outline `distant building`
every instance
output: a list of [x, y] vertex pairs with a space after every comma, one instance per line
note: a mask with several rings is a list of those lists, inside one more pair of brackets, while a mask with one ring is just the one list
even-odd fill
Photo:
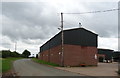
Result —
[[[97, 37], [98, 35], [84, 28], [78, 28], [74, 29], [64, 30], [64, 52], [63, 57], [64, 61], [63, 62], [64, 66], [79, 66], [83, 64], [86, 65], [94, 65], [96, 66], [98, 62], [97, 55], [97, 44], [98, 46]], [[38, 58], [45, 61], [55, 63], [61, 65], [61, 61], [62, 57], [61, 52], [62, 51], [61, 48], [61, 32], [60, 32], [52, 38], [43, 45], [40, 48], [40, 52], [38, 56], [39, 56]]]
[[[98, 52], [98, 56], [99, 62], [112, 62], [112, 58], [113, 50], [107, 49], [100, 49], [99, 47]], [[101, 55], [102, 55], [102, 56], [101, 57]]]
[[104, 62], [105, 60], [105, 54], [98, 54], [98, 61], [100, 62]]
[[120, 51], [114, 51], [113, 54], [113, 60], [114, 62], [118, 62], [120, 59]]

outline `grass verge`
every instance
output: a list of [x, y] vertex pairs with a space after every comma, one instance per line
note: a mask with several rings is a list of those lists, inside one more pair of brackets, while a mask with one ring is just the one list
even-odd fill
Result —
[[[1, 71], [0, 72], [5, 73], [3, 72], [7, 72], [7, 71], [12, 69], [12, 62], [19, 59], [23, 59], [21, 58], [4, 58], [0, 59], [0, 67], [1, 65], [0, 70], [3, 70]], [[2, 67], [2, 68], [1, 69], [1, 67]]]
[[60, 65], [56, 64], [44, 61], [36, 58], [32, 58], [33, 61], [38, 63], [48, 65], [52, 66], [57, 67]]

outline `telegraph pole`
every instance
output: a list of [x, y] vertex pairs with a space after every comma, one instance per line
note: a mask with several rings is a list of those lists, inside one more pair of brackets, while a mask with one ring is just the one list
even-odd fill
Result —
[[15, 42], [15, 53], [17, 49], [17, 42]]
[[61, 66], [64, 66], [64, 37], [63, 24], [63, 13], [61, 13]]

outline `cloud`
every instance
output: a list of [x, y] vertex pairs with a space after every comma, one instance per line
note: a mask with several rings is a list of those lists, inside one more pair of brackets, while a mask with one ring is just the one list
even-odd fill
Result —
[[14, 46], [14, 42], [12, 42], [10, 38], [6, 36], [3, 36], [2, 35], [0, 44], [1, 48], [4, 48], [2, 49], [6, 48], [7, 50], [12, 48], [13, 50]]
[[118, 38], [108, 38], [98, 37], [98, 48], [104, 48], [111, 49], [117, 51], [119, 47], [118, 41], [119, 43]]
[[[16, 2], [12, 3], [7, 2], [9, 3], [3, 3], [3, 34], [8, 36], [12, 38], [20, 38], [29, 39], [27, 38], [36, 39], [43, 39], [47, 38], [46, 33], [47, 35], [51, 35], [51, 33], [55, 33], [53, 31], [57, 32], [57, 28], [60, 24], [60, 20], [57, 14], [58, 13], [62, 11], [65, 12], [78, 12], [78, 13], [82, 11], [83, 12], [90, 10], [102, 10], [105, 6], [107, 10], [108, 9], [115, 8], [117, 7], [112, 7], [118, 3], [107, 3], [109, 6], [106, 7], [106, 3], [102, 4], [98, 3], [92, 3], [91, 4], [85, 3], [82, 4], [78, 2], [74, 2], [74, 4], [71, 3], [67, 5], [66, 4], [52, 5], [48, 4], [50, 3], [27, 3], [23, 2], [15, 3]], [[76, 15], [74, 19], [74, 15], [65, 15], [64, 20], [73, 24], [74, 25], [66, 26], [66, 21], [65, 24], [65, 28], [77, 27], [79, 25], [75, 25], [78, 24], [80, 21], [83, 25], [83, 28], [85, 25], [85, 27], [95, 31], [96, 32], [102, 36], [109, 37], [113, 35], [116, 37], [118, 35], [116, 35], [118, 31], [116, 30], [118, 29], [117, 26], [117, 12], [109, 12], [111, 13], [92, 14], [92, 16], [88, 17], [85, 15]], [[99, 4], [100, 7], [98, 7], [98, 4]], [[89, 6], [92, 6], [92, 7], [89, 8]], [[76, 16], [78, 16], [77, 18], [76, 20]], [[104, 7], [101, 7], [103, 5]], [[107, 22], [110, 21], [110, 23]], [[82, 8], [77, 8], [80, 7]], [[91, 5], [93, 4], [93, 6]], [[79, 5], [80, 4], [82, 5]]]
[[[47, 38], [46, 33], [49, 36], [53, 30], [57, 30], [57, 26], [56, 29], [54, 28], [57, 24], [56, 20], [58, 19], [55, 19], [54, 15], [49, 15], [53, 11], [45, 11], [47, 10], [41, 7], [45, 4], [40, 5], [42, 4], [38, 5], [36, 2], [36, 4], [32, 3], [4, 3], [2, 4], [3, 6], [3, 27], [2, 31], [3, 35], [6, 35], [12, 38], [17, 39], [21, 38], [26, 39], [30, 38], [31, 39], [42, 39]], [[47, 32], [52, 31], [49, 33]], [[52, 17], [52, 21], [51, 19]]]

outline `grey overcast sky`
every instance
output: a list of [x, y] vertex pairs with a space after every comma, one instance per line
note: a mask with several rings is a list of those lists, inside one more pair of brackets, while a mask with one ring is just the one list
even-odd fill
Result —
[[[0, 50], [7, 49], [5, 50], [11, 49], [9, 50], [14, 51], [14, 46], [16, 41], [17, 43], [17, 51], [20, 53], [22, 53], [24, 49], [27, 49], [33, 53], [31, 54], [35, 54], [39, 52], [39, 47], [52, 37], [60, 31], [57, 29], [60, 25], [60, 12], [67, 13], [79, 13], [84, 12], [99, 11], [118, 8], [118, 1], [110, 0], [111, 1], [106, 0], [102, 1], [98, 0], [98, 2], [92, 1], [91, 2], [78, 0], [66, 0], [62, 1], [58, 0], [33, 1], [21, 1], [16, 2], [12, 0], [12, 2], [8, 2], [8, 0], [6, 0], [1, 3], [0, 4], [1, 5], [0, 8], [1, 10], [0, 15], [1, 27], [2, 32], [1, 30], [0, 36], [2, 36], [2, 40], [0, 46]], [[117, 40], [118, 34], [118, 11], [111, 11], [113, 12], [97, 13], [85, 14], [75, 15], [77, 14], [69, 15], [65, 14], [64, 17], [64, 29], [76, 28], [79, 27], [78, 23], [81, 22], [83, 27], [96, 33], [99, 35], [98, 40], [98, 47], [101, 48], [106, 48], [116, 50], [118, 50], [118, 38]]]

